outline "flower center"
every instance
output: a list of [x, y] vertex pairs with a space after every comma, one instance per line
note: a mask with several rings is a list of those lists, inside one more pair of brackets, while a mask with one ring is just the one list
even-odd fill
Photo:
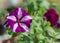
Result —
[[19, 23], [20, 21], [18, 18], [17, 22]]

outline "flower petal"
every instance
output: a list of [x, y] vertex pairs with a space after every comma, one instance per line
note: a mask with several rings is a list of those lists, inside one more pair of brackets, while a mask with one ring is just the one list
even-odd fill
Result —
[[8, 16], [7, 19], [11, 20], [16, 22], [16, 17], [14, 16]]
[[21, 9], [23, 17], [22, 15], [22, 18], [28, 15], [30, 15], [23, 9]]
[[24, 32], [29, 32], [29, 28], [27, 27], [28, 26], [23, 23], [20, 23], [20, 25], [23, 29], [24, 30], [26, 31]]
[[13, 27], [13, 32], [15, 32], [18, 26], [18, 23], [15, 23]]
[[25, 30], [21, 27], [20, 26], [19, 24], [15, 32], [18, 32], [16, 33], [21, 32], [25, 32]]
[[16, 16], [18, 12], [18, 8], [16, 8], [8, 15], [10, 16], [14, 15], [14, 16], [18, 17]]
[[22, 13], [21, 8], [18, 8], [18, 13], [17, 16], [19, 20], [22, 16]]
[[8, 27], [9, 24], [7, 20], [6, 20], [3, 25], [5, 26], [3, 27]]
[[21, 21], [22, 22], [23, 22], [33, 19], [29, 16], [26, 16], [22, 18]]
[[15, 30], [17, 27], [18, 26], [17, 23], [13, 22], [12, 21], [9, 25], [10, 29], [14, 32], [15, 32]]

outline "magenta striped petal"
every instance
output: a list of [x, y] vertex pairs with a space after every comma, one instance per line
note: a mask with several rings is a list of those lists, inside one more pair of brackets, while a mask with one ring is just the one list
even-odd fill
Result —
[[18, 23], [13, 23], [15, 22], [11, 23], [10, 22], [10, 26], [9, 24], [11, 30], [14, 32], [16, 32], [16, 29], [18, 25], [16, 24]]
[[18, 8], [14, 9], [9, 15], [10, 16], [15, 16], [17, 19]]
[[5, 26], [3, 27], [8, 27], [9, 24], [7, 20], [6, 20], [3, 25]]
[[17, 21], [15, 16], [8, 16], [7, 19], [11, 20], [16, 22]]
[[18, 10], [18, 13], [17, 16], [19, 20], [22, 16], [22, 12], [20, 7]]
[[23, 22], [33, 19], [29, 16], [26, 16], [22, 18], [21, 21], [22, 22]]
[[25, 29], [24, 31], [20, 30], [22, 29], [18, 24], [18, 27], [17, 27], [15, 32], [17, 33], [20, 32], [25, 32]]
[[[14, 30], [15, 30], [14, 26], [17, 24], [15, 22], [11, 22], [9, 26], [12, 31], [15, 32]], [[13, 28], [14, 28], [14, 29], [13, 30]]]
[[17, 28], [16, 29], [17, 34], [19, 32], [25, 32], [25, 31], [19, 24]]
[[27, 25], [23, 23], [20, 23], [20, 26], [24, 29], [21, 29], [26, 31], [24, 32], [29, 32], [29, 29]]
[[18, 23], [15, 23], [13, 27], [13, 32], [15, 32], [18, 26]]
[[21, 9], [23, 17], [22, 18], [25, 16], [30, 16], [28, 13], [27, 14], [25, 10]]
[[29, 21], [22, 22], [20, 22], [26, 24], [30, 29], [30, 25], [32, 21], [32, 20], [27, 20]]

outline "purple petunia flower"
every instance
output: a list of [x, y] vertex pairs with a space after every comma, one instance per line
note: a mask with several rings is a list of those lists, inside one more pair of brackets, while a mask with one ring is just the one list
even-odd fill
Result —
[[16, 8], [14, 11], [9, 14], [6, 18], [6, 20], [4, 24], [5, 28], [7, 26], [9, 26], [13, 32], [29, 32], [30, 28], [29, 30], [30, 26], [31, 21], [32, 23], [32, 19], [28, 13], [26, 13], [26, 11], [20, 8]]
[[56, 26], [59, 18], [58, 14], [57, 14], [55, 9], [49, 9], [44, 15], [45, 19], [51, 23], [51, 26]]

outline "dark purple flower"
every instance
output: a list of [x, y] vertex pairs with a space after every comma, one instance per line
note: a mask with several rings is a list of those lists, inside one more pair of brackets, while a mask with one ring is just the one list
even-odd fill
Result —
[[17, 8], [7, 16], [6, 21], [4, 24], [5, 28], [6, 26], [10, 26], [11, 30], [14, 32], [28, 32], [30, 27], [30, 23], [32, 22], [32, 19], [28, 13], [26, 13], [26, 11], [20, 8]]
[[51, 26], [56, 26], [58, 21], [59, 17], [55, 9], [49, 9], [44, 15], [45, 19], [51, 23]]

